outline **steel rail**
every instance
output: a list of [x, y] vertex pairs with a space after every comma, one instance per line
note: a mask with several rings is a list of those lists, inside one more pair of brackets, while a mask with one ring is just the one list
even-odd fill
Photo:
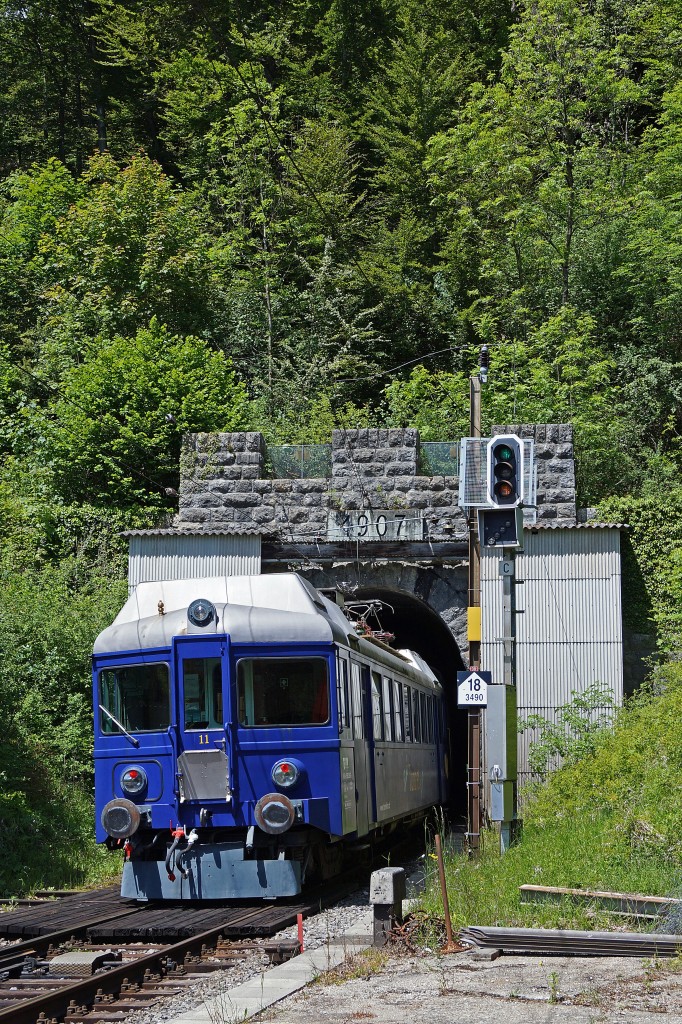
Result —
[[[182, 962], [187, 954], [200, 953], [204, 945], [208, 945], [219, 938], [225, 928], [224, 923], [204, 932], [150, 953], [85, 979], [80, 979], [67, 987], [43, 993], [15, 1006], [0, 1010], [0, 1022], [8, 1024], [35, 1024], [42, 1012], [47, 1019], [66, 1016], [71, 1006], [80, 1005], [92, 1007], [97, 995], [118, 995], [124, 983], [141, 983], [149, 973], [165, 971], [169, 961]], [[243, 921], [269, 912], [271, 908], [244, 911]]]
[[[303, 899], [292, 904], [237, 908], [225, 907], [226, 916], [231, 912], [234, 916], [209, 929], [102, 972], [49, 992], [44, 992], [25, 1001], [0, 1010], [0, 1024], [36, 1024], [39, 1018], [43, 1021], [66, 1016], [71, 1006], [70, 1019], [74, 1014], [74, 1008], [82, 1006], [93, 1007], [97, 994], [120, 996], [123, 983], [142, 983], [150, 973], [166, 973], [173, 979], [169, 964], [181, 965], [188, 954], [200, 955], [204, 946], [214, 946], [222, 935], [231, 931], [252, 932], [257, 931], [258, 919], [262, 921], [261, 929], [280, 930], [296, 922], [299, 913], [308, 916], [352, 891], [351, 887], [338, 883], [317, 888]], [[6, 951], [15, 953], [18, 947], [14, 945]], [[107, 1006], [108, 1010], [115, 1011], [115, 1002]], [[36, 941], [27, 944], [35, 952]], [[41, 941], [49, 940], [53, 936], [42, 936]], [[73, 927], [66, 938], [75, 933]]]

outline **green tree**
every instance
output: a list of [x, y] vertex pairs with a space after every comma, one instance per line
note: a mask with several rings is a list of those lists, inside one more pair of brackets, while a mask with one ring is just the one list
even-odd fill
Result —
[[42, 428], [56, 489], [66, 502], [88, 502], [97, 507], [112, 505], [125, 509], [144, 508], [151, 514], [169, 509], [168, 489], [177, 487], [181, 432], [233, 430], [245, 427], [246, 393], [223, 353], [213, 351], [198, 337], [176, 337], [154, 320], [132, 338], [95, 339], [83, 362], [65, 373], [59, 395], [50, 404]]

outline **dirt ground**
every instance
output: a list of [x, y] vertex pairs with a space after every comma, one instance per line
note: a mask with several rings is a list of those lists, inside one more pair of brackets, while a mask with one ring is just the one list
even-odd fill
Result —
[[376, 1024], [481, 1024], [498, 1021], [508, 1024], [648, 1024], [663, 1018], [667, 1024], [682, 1024], [682, 965], [679, 961], [627, 958], [503, 956], [491, 961], [474, 959], [470, 953], [418, 956], [391, 953], [385, 961], [374, 949], [355, 956], [341, 971], [324, 974], [298, 994], [262, 1012], [256, 1019], [271, 1024], [350, 1024], [363, 1021]]

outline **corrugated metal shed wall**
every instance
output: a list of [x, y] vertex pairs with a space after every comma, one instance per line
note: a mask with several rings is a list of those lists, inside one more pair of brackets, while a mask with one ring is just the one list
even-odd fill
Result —
[[240, 575], [258, 575], [261, 571], [261, 539], [259, 535], [215, 535], [193, 536], [181, 533], [177, 535], [129, 536], [129, 585], [131, 589], [140, 582]]
[[[525, 550], [516, 555], [516, 579], [526, 582], [517, 586], [517, 678], [519, 718], [535, 712], [551, 720], [555, 709], [571, 699], [572, 690], [581, 692], [597, 681], [620, 703], [623, 696], [620, 534], [619, 529], [603, 528], [524, 531]], [[492, 671], [494, 681], [502, 681], [502, 578], [499, 574], [500, 552], [483, 551], [481, 560], [482, 668]], [[521, 779], [528, 770], [527, 751], [534, 734], [527, 732], [519, 737], [519, 770]]]

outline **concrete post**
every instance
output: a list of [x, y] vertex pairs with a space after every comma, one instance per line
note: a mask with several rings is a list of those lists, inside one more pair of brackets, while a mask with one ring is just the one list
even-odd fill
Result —
[[373, 872], [371, 876], [369, 901], [374, 907], [373, 922], [373, 945], [379, 947], [387, 944], [390, 931], [396, 921], [402, 922], [402, 902], [406, 895], [406, 887], [405, 868], [389, 867]]

